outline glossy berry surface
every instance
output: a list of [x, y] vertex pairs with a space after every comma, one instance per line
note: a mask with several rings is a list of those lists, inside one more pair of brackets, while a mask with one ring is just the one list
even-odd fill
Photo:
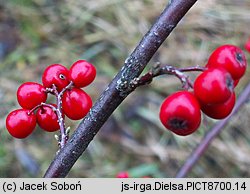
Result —
[[248, 51], [250, 54], [250, 37], [249, 37], [245, 44], [245, 48], [247, 52]]
[[45, 88], [51, 88], [53, 84], [56, 86], [58, 91], [60, 91], [64, 88], [69, 84], [69, 80], [68, 77], [69, 71], [67, 68], [60, 64], [53, 64], [49, 66], [45, 69], [45, 70], [42, 76], [42, 82]]
[[210, 68], [200, 74], [196, 79], [194, 83], [194, 93], [197, 98], [201, 103], [206, 104], [210, 104], [223, 103], [229, 99], [233, 92], [234, 86], [234, 81], [233, 81], [231, 76], [225, 69], [221, 68]]
[[83, 118], [88, 112], [92, 106], [92, 101], [90, 97], [87, 93], [82, 90], [77, 88], [73, 88], [73, 89], [66, 91], [63, 96], [62, 101], [62, 107], [63, 111], [67, 117], [73, 120], [78, 120]]
[[214, 119], [223, 119], [227, 117], [232, 111], [234, 107], [236, 98], [235, 95], [235, 93], [233, 93], [229, 99], [225, 102], [221, 104], [217, 104], [205, 105], [207, 104], [203, 105], [201, 103], [201, 108], [202, 112], [206, 114], [208, 116]]
[[74, 85], [79, 88], [84, 87], [90, 84], [95, 78], [96, 74], [96, 70], [94, 66], [90, 63], [84, 60], [78, 60], [72, 65], [69, 71], [69, 78], [72, 82], [73, 80]]
[[12, 111], [7, 117], [6, 120], [6, 127], [8, 131], [13, 137], [18, 138], [25, 138], [31, 134], [35, 128], [36, 126], [36, 117], [33, 113], [29, 114], [29, 110], [21, 109], [20, 109]]
[[201, 120], [201, 114], [200, 107], [198, 102], [193, 94], [187, 91], [181, 91], [173, 94], [166, 98], [164, 102], [162, 103], [160, 111], [160, 119], [163, 125], [168, 129], [176, 134], [184, 136], [188, 135], [192, 133], [197, 130], [200, 124]]
[[229, 72], [234, 80], [240, 79], [244, 74], [246, 70], [247, 67], [247, 63], [245, 55], [242, 50], [238, 47], [233, 45], [222, 45], [213, 51], [208, 60], [206, 67], [211, 68], [223, 67], [224, 68]]
[[[58, 118], [56, 112], [51, 108], [47, 106], [43, 106], [39, 108], [36, 114], [37, 122], [40, 127], [44, 130], [49, 132], [53, 132], [58, 130], [60, 127], [58, 122]], [[56, 107], [56, 105], [52, 104], [52, 106]]]
[[126, 171], [121, 171], [123, 172], [119, 172], [116, 176], [116, 178], [129, 178], [129, 173]]
[[45, 92], [45, 88], [40, 84], [32, 82], [27, 82], [25, 83], [24, 83], [18, 88], [17, 93], [17, 99], [21, 107], [25, 109], [31, 109], [35, 107], [37, 105], [41, 104], [41, 103], [46, 101], [47, 97], [47, 93]]

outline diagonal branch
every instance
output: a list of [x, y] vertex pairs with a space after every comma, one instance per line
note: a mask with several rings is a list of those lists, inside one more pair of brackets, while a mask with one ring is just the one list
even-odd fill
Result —
[[229, 116], [225, 119], [220, 121], [210, 130], [207, 133], [203, 139], [193, 152], [191, 154], [185, 162], [179, 171], [176, 176], [176, 178], [182, 178], [186, 176], [192, 169], [199, 159], [204, 153], [207, 149], [211, 143], [225, 127], [227, 124], [231, 119], [231, 117], [237, 113], [241, 107], [242, 106], [244, 105], [247, 100], [249, 100], [250, 92], [250, 82], [246, 87], [241, 93], [236, 103], [233, 111], [230, 116]]
[[70, 138], [64, 148], [58, 153], [48, 169], [44, 177], [66, 177], [73, 165], [86, 149], [100, 129], [101, 127], [113, 112], [132, 91], [128, 84], [134, 79], [139, 76], [149, 61], [158, 49], [175, 27], [197, 0], [171, 0], [168, 5], [151, 28], [143, 38], [136, 48], [126, 60], [122, 68], [102, 94], [85, 118], [84, 118]]

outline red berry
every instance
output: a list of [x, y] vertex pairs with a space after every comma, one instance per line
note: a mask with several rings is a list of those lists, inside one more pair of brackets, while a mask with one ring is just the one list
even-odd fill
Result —
[[69, 78], [72, 82], [73, 80], [74, 85], [79, 88], [84, 87], [90, 84], [95, 78], [96, 74], [96, 70], [94, 66], [90, 63], [84, 60], [77, 60], [71, 67], [69, 73]]
[[35, 128], [36, 124], [36, 116], [32, 113], [28, 114], [29, 112], [29, 110], [21, 109], [20, 109], [12, 111], [7, 117], [6, 120], [6, 127], [8, 131], [13, 137], [18, 138], [25, 138], [31, 134]]
[[129, 178], [129, 173], [126, 171], [122, 171], [124, 172], [119, 172], [116, 176], [116, 178]]
[[209, 68], [198, 76], [195, 81], [194, 84], [194, 93], [197, 98], [201, 103], [206, 104], [210, 104], [223, 103], [227, 101], [230, 97], [233, 91], [234, 87], [234, 81], [233, 81], [231, 76], [225, 69], [221, 68]]
[[211, 68], [223, 67], [224, 68], [229, 72], [234, 80], [240, 79], [244, 74], [246, 70], [247, 66], [247, 63], [245, 55], [242, 50], [238, 47], [233, 45], [223, 45], [214, 50], [212, 54], [210, 56], [208, 60], [208, 65], [207, 63], [206, 67]]
[[250, 37], [249, 37], [245, 44], [245, 48], [250, 54]]
[[47, 88], [51, 88], [53, 84], [57, 87], [58, 91], [60, 91], [64, 88], [69, 84], [69, 80], [68, 77], [69, 71], [67, 68], [60, 64], [53, 64], [49, 66], [45, 69], [45, 70], [43, 74], [42, 79], [43, 85]]
[[201, 120], [201, 114], [200, 107], [198, 102], [193, 94], [187, 91], [181, 91], [173, 94], [166, 98], [165, 100], [161, 106], [160, 113], [160, 119], [163, 125], [168, 129], [176, 134], [184, 136], [188, 135], [192, 133], [197, 130], [200, 124]]
[[25, 83], [24, 83], [18, 88], [17, 93], [17, 99], [21, 107], [25, 109], [31, 109], [40, 104], [43, 102], [45, 102], [47, 98], [47, 93], [45, 92], [45, 88], [40, 84], [32, 82], [27, 82]]
[[208, 116], [215, 119], [223, 119], [227, 117], [232, 111], [235, 104], [235, 93], [233, 93], [229, 99], [225, 102], [221, 104], [215, 104], [207, 105], [201, 104], [201, 110]]
[[[57, 131], [60, 127], [58, 122], [58, 118], [56, 113], [52, 108], [45, 106], [43, 106], [39, 108], [36, 114], [37, 122], [40, 127], [46, 131], [51, 132]], [[54, 104], [50, 104], [53, 105], [55, 107], [57, 106]]]
[[77, 88], [72, 88], [74, 89], [68, 90], [66, 91], [63, 96], [62, 101], [62, 108], [64, 112], [67, 117], [73, 120], [78, 120], [83, 118], [88, 112], [92, 106], [92, 101], [90, 97], [87, 93], [82, 90]]
[[234, 88], [237, 86], [240, 80], [239, 78], [238, 80], [234, 80]]

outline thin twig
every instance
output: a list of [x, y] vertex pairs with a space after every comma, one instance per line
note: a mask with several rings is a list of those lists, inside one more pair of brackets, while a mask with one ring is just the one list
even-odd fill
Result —
[[160, 67], [160, 65], [158, 62], [152, 69], [151, 71], [150, 71], [144, 75], [138, 78], [136, 78], [130, 82], [130, 86], [133, 90], [138, 87], [141, 86], [151, 83], [154, 80], [152, 79], [161, 75], [166, 75], [164, 74], [172, 75], [176, 76], [182, 83], [182, 87], [187, 90], [193, 87], [193, 85], [190, 80], [189, 77], [183, 72], [196, 71], [204, 71], [206, 68], [199, 66], [195, 66], [182, 68], [178, 68], [171, 65], [167, 65]]
[[250, 94], [250, 82], [241, 93], [235, 105], [235, 107], [231, 114], [225, 119], [220, 121], [210, 130], [207, 133], [204, 137], [203, 139], [192, 153], [185, 162], [179, 171], [176, 176], [176, 178], [182, 178], [186, 176], [192, 169], [199, 159], [204, 153], [207, 149], [211, 143], [225, 127], [231, 119], [240, 109], [249, 98]]
[[41, 107], [42, 108], [44, 106], [51, 108], [53, 111], [56, 111], [56, 107], [53, 106], [53, 105], [45, 103], [42, 103], [36, 106], [30, 110], [29, 110], [28, 114], [30, 114], [35, 111], [39, 108]]
[[68, 131], [66, 130], [65, 123], [62, 112], [62, 98], [63, 94], [73, 86], [73, 82], [71, 80], [70, 82], [62, 91], [58, 92], [57, 87], [53, 84], [51, 88], [46, 88], [46, 92], [49, 93], [50, 93], [56, 96], [56, 107], [50, 104], [42, 103], [36, 106], [32, 109], [30, 110], [28, 114], [29, 114], [41, 107], [46, 106], [50, 108], [56, 113], [59, 125], [60, 131], [60, 138], [57, 138], [60, 149], [64, 147], [67, 142], [68, 138]]
[[73, 165], [86, 149], [95, 136], [106, 121], [113, 112], [132, 91], [128, 84], [134, 79], [139, 76], [149, 61], [158, 49], [175, 27], [197, 0], [175, 0], [173, 1], [169, 1], [168, 5], [157, 20], [125, 62], [122, 68], [109, 85], [77, 128], [63, 149], [57, 154], [44, 176], [45, 177], [65, 177], [69, 172]]
[[201, 66], [197, 65], [195, 66], [180, 68], [177, 69], [182, 72], [187, 72], [192, 71], [190, 72], [197, 71], [204, 71], [208, 68]]
[[58, 119], [58, 121], [60, 129], [60, 138], [58, 143], [61, 150], [64, 147], [67, 142], [68, 138], [68, 132], [66, 130], [65, 123], [62, 112], [62, 98], [63, 94], [73, 86], [73, 82], [71, 81], [59, 94], [58, 91], [55, 85], [53, 84], [52, 88], [54, 95], [55, 93], [56, 99], [56, 104], [57, 104], [56, 108], [56, 112]]

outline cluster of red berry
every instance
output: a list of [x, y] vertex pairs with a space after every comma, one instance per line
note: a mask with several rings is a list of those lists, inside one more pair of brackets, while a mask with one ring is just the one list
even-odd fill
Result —
[[197, 130], [201, 121], [201, 111], [211, 118], [218, 119], [222, 119], [228, 116], [231, 112], [235, 103], [235, 96], [234, 89], [245, 72], [247, 67], [246, 57], [243, 52], [239, 47], [232, 45], [223, 45], [214, 50], [210, 56], [204, 71], [197, 77], [194, 83], [193, 91], [180, 91], [173, 94], [166, 98], [162, 104], [160, 111], [160, 120], [165, 127], [176, 134], [185, 136], [190, 134]]
[[[61, 64], [52, 64], [46, 68], [42, 76], [42, 85], [38, 83], [30, 82], [23, 83], [17, 90], [17, 98], [18, 102], [22, 108], [11, 112], [6, 119], [6, 128], [13, 137], [18, 138], [24, 138], [30, 135], [36, 127], [36, 122], [43, 130], [50, 132], [56, 131], [60, 128], [60, 124], [64, 126], [64, 115], [73, 120], [78, 120], [83, 118], [88, 112], [92, 106], [92, 99], [87, 93], [80, 88], [87, 86], [95, 79], [96, 74], [96, 70], [94, 66], [85, 60], [79, 60], [72, 64], [69, 70]], [[57, 104], [46, 103], [48, 93], [56, 96], [57, 100]]]

